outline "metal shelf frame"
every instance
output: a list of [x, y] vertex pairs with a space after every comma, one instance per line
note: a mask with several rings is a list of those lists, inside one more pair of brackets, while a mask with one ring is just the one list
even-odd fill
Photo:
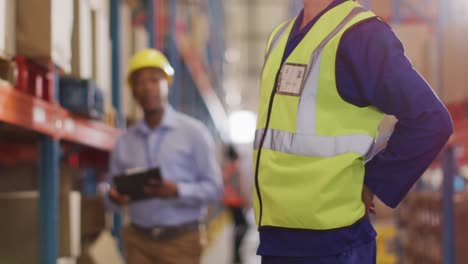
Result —
[[[18, 91], [10, 87], [0, 86], [0, 121], [34, 131], [41, 135], [38, 146], [39, 162], [39, 208], [40, 212], [39, 221], [39, 264], [55, 264], [58, 258], [59, 240], [58, 220], [59, 214], [59, 181], [60, 141], [65, 140], [105, 152], [111, 151], [121, 130], [110, 127], [100, 122], [87, 120], [76, 116], [56, 104], [46, 102]], [[160, 43], [165, 43], [169, 54], [169, 58], [177, 73], [182, 65], [186, 68], [186, 74], [190, 75], [193, 83], [193, 90], [198, 92], [215, 124], [226, 120], [224, 109], [214, 90], [213, 84], [222, 85], [210, 78], [208, 69], [202, 58], [191, 53], [189, 49], [181, 49], [177, 39], [177, 1], [168, 1], [169, 9], [169, 27], [171, 27], [168, 41], [158, 39], [158, 27], [156, 19], [156, 13], [161, 5], [161, 0], [144, 0], [148, 14], [146, 24], [149, 35], [149, 46], [153, 47]], [[112, 102], [117, 114], [117, 126], [124, 129], [125, 125], [122, 109], [122, 83], [120, 59], [120, 33], [121, 27], [120, 10], [121, 0], [109, 0], [110, 22], [109, 32], [112, 44], [112, 66], [111, 70], [112, 80]], [[178, 105], [184, 87], [178, 87], [181, 83], [177, 81], [180, 75], [174, 81], [175, 92], [171, 96], [171, 104]], [[113, 218], [113, 233], [121, 243], [120, 230], [122, 223], [122, 216], [116, 213]], [[212, 0], [208, 6], [217, 10], [211, 10], [212, 18], [216, 20], [222, 19], [222, 5]], [[220, 43], [214, 59], [221, 60], [223, 55], [224, 44]], [[221, 42], [223, 35], [215, 35], [212, 41]], [[58, 76], [55, 72], [56, 77], [54, 84], [55, 91], [58, 91]], [[95, 184], [93, 177], [89, 177], [90, 181], [87, 186]], [[222, 80], [220, 75], [217, 80]]]
[[[74, 115], [62, 108], [56, 103], [44, 101], [5, 85], [0, 85], [0, 121], [7, 125], [18, 127], [34, 132], [40, 135], [37, 149], [39, 170], [38, 174], [39, 208], [39, 220], [38, 224], [39, 236], [38, 242], [39, 264], [53, 264], [57, 262], [59, 246], [59, 187], [60, 141], [67, 141], [99, 151], [110, 152], [113, 148], [117, 137], [122, 133], [120, 129], [111, 127], [101, 122], [85, 119]], [[111, 23], [110, 33], [113, 39], [112, 60], [112, 102], [117, 111], [119, 127], [123, 127], [120, 81], [119, 38], [119, 10], [120, 0], [108, 0], [111, 8]], [[59, 91], [58, 71], [54, 69], [54, 90]], [[57, 98], [58, 91], [54, 94]]]
[[[120, 29], [121, 27], [120, 10], [121, 0], [109, 0], [110, 8], [110, 32], [112, 47], [112, 73], [111, 71], [112, 79], [112, 102], [117, 113], [118, 125], [121, 129], [125, 127], [125, 120], [122, 108], [122, 91], [121, 87], [122, 81], [121, 76], [120, 53], [121, 47], [120, 43], [121, 39]], [[117, 239], [120, 250], [122, 251], [121, 229], [123, 222], [123, 216], [119, 213], [114, 213], [112, 220], [112, 234]]]

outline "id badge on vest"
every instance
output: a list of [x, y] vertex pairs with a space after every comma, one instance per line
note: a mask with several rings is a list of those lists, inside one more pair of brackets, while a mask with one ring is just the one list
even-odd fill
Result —
[[278, 81], [277, 92], [279, 94], [294, 96], [300, 96], [303, 88], [303, 84], [306, 71], [308, 65], [302, 64], [298, 64], [286, 63], [282, 67]]

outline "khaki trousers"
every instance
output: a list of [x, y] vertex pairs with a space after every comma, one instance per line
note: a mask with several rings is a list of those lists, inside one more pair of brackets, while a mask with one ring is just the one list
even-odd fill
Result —
[[127, 226], [123, 228], [122, 233], [123, 242], [127, 264], [200, 264], [200, 261], [202, 253], [202, 247], [200, 235], [200, 231], [195, 231], [187, 233], [177, 238], [165, 240], [156, 240], [143, 232], [131, 226]]

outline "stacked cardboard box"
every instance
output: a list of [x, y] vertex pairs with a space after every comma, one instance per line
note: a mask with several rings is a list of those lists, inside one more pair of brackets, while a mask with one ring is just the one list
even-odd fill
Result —
[[[0, 234], [2, 234], [4, 239], [0, 243], [0, 262], [9, 263], [29, 263], [33, 264], [38, 262], [38, 253], [39, 249], [38, 245], [39, 225], [38, 227], [39, 215], [37, 184], [38, 180], [37, 170], [36, 166], [29, 165], [16, 168], [9, 167], [0, 171], [0, 184], [2, 187], [0, 191], [0, 210], [2, 214], [0, 221]], [[80, 228], [81, 212], [81, 196], [79, 192], [74, 191], [76, 177], [80, 170], [64, 165], [61, 169], [59, 201], [59, 230], [60, 240], [59, 257], [77, 258], [81, 253], [81, 232]]]
[[72, 48], [72, 69], [71, 76], [82, 79], [94, 79], [97, 85], [103, 92], [105, 112], [112, 112], [111, 87], [111, 44], [109, 32], [109, 2], [102, 0], [74, 0], [74, 18]]
[[65, 72], [70, 72], [71, 68], [71, 45], [73, 18], [73, 0], [31, 0], [13, 1], [7, 0], [7, 2], [12, 2], [16, 3], [16, 53], [22, 55], [41, 61], [52, 61]]
[[466, 62], [468, 59], [468, 54], [467, 50], [468, 46], [468, 27], [466, 23], [455, 23], [447, 25], [443, 32], [443, 38], [441, 50], [442, 50], [442, 61], [440, 62], [442, 67], [442, 79], [443, 86], [440, 92], [442, 94], [442, 98], [448, 103], [459, 103], [468, 100], [468, 67], [466, 67]]
[[122, 32], [121, 51], [120, 55], [121, 59], [120, 61], [122, 66], [121, 69], [121, 81], [123, 101], [123, 110], [125, 118], [130, 119], [135, 119], [136, 106], [131, 92], [128, 86], [126, 76], [130, 59], [133, 54], [132, 43], [132, 26], [131, 9], [127, 4], [123, 4], [121, 8], [121, 24]]
[[15, 50], [16, 49], [15, 44], [16, 41], [15, 36], [16, 15], [15, 8], [15, 1], [7, 0], [0, 0], [0, 57], [7, 59], [11, 58], [16, 53]]
[[381, 0], [377, 1], [370, 1], [371, 3], [370, 9], [377, 15], [387, 20], [391, 18], [392, 16], [392, 11], [393, 9], [392, 4], [392, 0]]
[[93, 197], [82, 197], [81, 206], [81, 237], [84, 239], [96, 236], [105, 229], [106, 225], [106, 211], [104, 203], [101, 196], [95, 196]]
[[468, 59], [468, 53], [466, 50], [468, 46], [468, 25], [456, 22], [452, 24], [448, 24], [439, 36], [429, 30], [429, 27], [425, 24], [395, 25], [393, 27], [396, 33], [404, 45], [406, 55], [410, 59], [416, 70], [418, 70], [428, 82], [444, 103], [460, 103], [468, 100], [468, 68], [463, 66]]
[[[0, 220], [0, 232], [3, 238], [0, 244], [0, 259], [5, 263], [26, 263], [31, 264], [38, 263], [38, 254], [39, 250], [38, 237], [39, 233], [38, 218], [39, 215], [38, 202], [39, 197], [37, 191], [31, 191], [28, 192], [0, 193], [0, 209], [2, 212], [2, 217]], [[67, 195], [60, 195], [60, 228], [59, 232], [60, 236], [60, 246], [59, 255], [65, 257], [71, 257], [75, 258], [79, 256], [81, 252], [80, 247], [79, 233], [80, 207], [80, 194], [77, 192], [72, 192]]]
[[72, 50], [72, 75], [79, 78], [88, 79], [92, 78], [93, 74], [93, 42], [92, 19], [93, 15], [91, 6], [89, 0], [82, 1], [74, 0], [74, 23], [73, 27]]

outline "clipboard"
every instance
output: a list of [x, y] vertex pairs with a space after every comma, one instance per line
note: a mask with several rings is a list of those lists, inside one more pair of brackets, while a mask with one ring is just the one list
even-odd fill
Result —
[[131, 201], [138, 201], [148, 199], [153, 197], [147, 195], [144, 191], [144, 187], [148, 185], [151, 180], [162, 181], [162, 177], [161, 175], [160, 168], [150, 168], [152, 169], [134, 171], [113, 177], [113, 183], [117, 191], [121, 194], [129, 196]]

